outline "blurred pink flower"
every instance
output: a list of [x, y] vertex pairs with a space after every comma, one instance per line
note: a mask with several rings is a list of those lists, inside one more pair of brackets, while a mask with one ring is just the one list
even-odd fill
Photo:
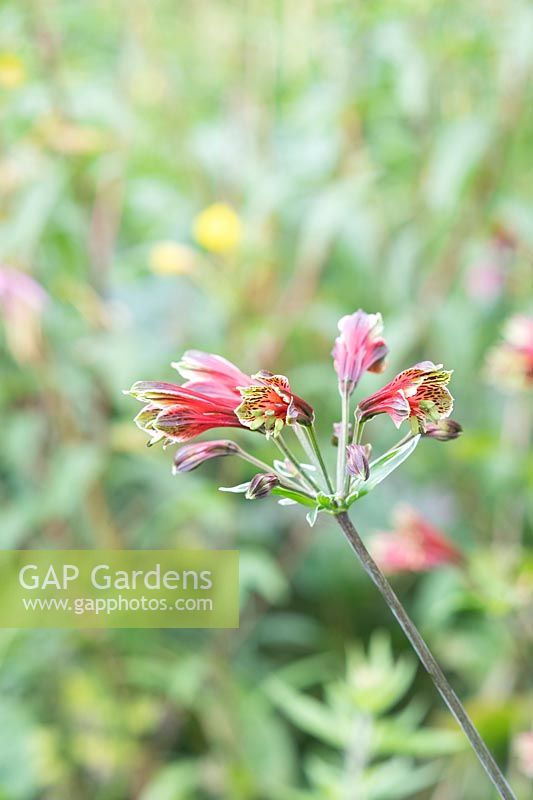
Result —
[[462, 559], [461, 551], [454, 545], [446, 535], [427, 521], [415, 510], [407, 506], [399, 506], [394, 515], [394, 530], [390, 532], [382, 532], [375, 535], [371, 543], [371, 551], [378, 564], [386, 573], [411, 572], [420, 572], [429, 571], [446, 564], [458, 564]]
[[41, 317], [48, 298], [47, 293], [39, 283], [27, 273], [8, 267], [0, 267], [0, 309], [5, 325], [7, 344], [14, 358], [21, 362], [35, 361], [40, 355], [42, 347]]
[[363, 422], [383, 412], [389, 415], [398, 428], [405, 419], [412, 419], [416, 421], [418, 429], [425, 430], [426, 423], [434, 423], [449, 416], [453, 408], [453, 398], [446, 387], [450, 379], [452, 373], [428, 360], [414, 365], [413, 367], [400, 373], [381, 389], [361, 402], [356, 413]]
[[519, 768], [521, 772], [529, 778], [533, 778], [533, 731], [528, 731], [517, 734], [514, 738], [513, 743], [513, 748], [516, 754]]
[[533, 317], [525, 315], [515, 315], [508, 320], [503, 331], [504, 341], [492, 348], [489, 352], [487, 358], [487, 369], [490, 380], [494, 384], [517, 390], [530, 389], [533, 385]]
[[343, 317], [339, 321], [338, 326], [340, 334], [335, 341], [332, 353], [341, 391], [351, 394], [365, 371], [382, 372], [385, 366], [385, 358], [389, 350], [381, 335], [383, 328], [381, 313], [368, 314], [360, 309], [354, 313]]
[[485, 260], [473, 263], [468, 269], [466, 276], [466, 290], [469, 297], [483, 305], [487, 305], [493, 303], [502, 293], [505, 281], [505, 273], [502, 265], [496, 260], [485, 259]]

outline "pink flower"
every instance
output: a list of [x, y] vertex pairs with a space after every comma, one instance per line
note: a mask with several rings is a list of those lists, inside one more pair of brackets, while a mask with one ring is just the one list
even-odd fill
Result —
[[234, 411], [236, 401], [223, 394], [209, 396], [182, 386], [163, 382], [143, 381], [134, 384], [127, 393], [146, 404], [135, 419], [136, 424], [151, 437], [150, 445], [162, 440], [166, 444], [170, 442], [185, 442], [211, 429], [222, 427], [242, 427]]
[[8, 267], [0, 268], [0, 312], [4, 319], [8, 347], [15, 358], [21, 362], [33, 361], [38, 358], [42, 349], [41, 318], [48, 296], [42, 286], [29, 275], [21, 271]]
[[515, 315], [508, 320], [504, 329], [504, 342], [496, 346], [488, 354], [488, 372], [493, 383], [501, 385], [511, 389], [522, 390], [533, 387], [533, 317], [522, 315]]
[[462, 559], [461, 551], [440, 531], [428, 522], [412, 508], [400, 506], [395, 515], [395, 527], [393, 531], [380, 533], [373, 537], [371, 550], [377, 562], [383, 570], [388, 573], [429, 571], [447, 564], [459, 564]]
[[[293, 393], [286, 377], [263, 371], [251, 377], [243, 373], [233, 364], [222, 357], [197, 351], [188, 351], [176, 366], [182, 375], [191, 379], [182, 386], [166, 382], [142, 381], [135, 383], [127, 393], [144, 403], [144, 407], [135, 419], [136, 424], [151, 437], [150, 445], [161, 440], [165, 443], [187, 441], [208, 430], [220, 427], [243, 427], [276, 436], [284, 425], [297, 422], [307, 426], [313, 421], [313, 409], [304, 400]], [[239, 381], [244, 385], [237, 385], [234, 381]]]
[[434, 423], [449, 416], [453, 408], [453, 398], [446, 386], [450, 379], [452, 373], [431, 362], [427, 361], [415, 365], [411, 368], [403, 371], [381, 389], [361, 402], [356, 413], [363, 422], [383, 412], [389, 415], [398, 428], [405, 419], [414, 419], [418, 429], [424, 431], [427, 423]]
[[237, 454], [240, 452], [239, 446], [230, 440], [214, 440], [183, 446], [177, 451], [174, 458], [173, 471], [174, 474], [193, 471], [207, 461], [214, 458]]
[[248, 385], [251, 381], [250, 376], [244, 373], [230, 361], [218, 355], [212, 354], [197, 350], [190, 350], [185, 352], [180, 361], [172, 364], [187, 381], [183, 386], [204, 394], [226, 395], [236, 400], [235, 406], [240, 402], [240, 394], [237, 387]]
[[277, 436], [286, 424], [298, 423], [302, 425], [311, 425], [314, 418], [313, 408], [301, 398], [292, 392], [288, 379], [282, 375], [275, 375], [267, 371], [261, 371], [252, 377], [250, 386], [239, 387], [242, 400], [235, 412], [243, 425], [253, 430], [263, 429], [268, 436]]
[[389, 349], [381, 335], [383, 327], [382, 319], [380, 313], [368, 314], [360, 309], [353, 314], [342, 317], [338, 324], [340, 335], [336, 340], [332, 353], [341, 391], [351, 394], [365, 371], [379, 372], [383, 371], [385, 365], [384, 361]]

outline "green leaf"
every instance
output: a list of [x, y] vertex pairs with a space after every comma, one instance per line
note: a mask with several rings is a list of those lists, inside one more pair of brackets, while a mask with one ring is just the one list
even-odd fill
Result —
[[370, 464], [370, 475], [367, 481], [358, 478], [354, 485], [354, 490], [347, 499], [347, 504], [350, 505], [358, 499], [367, 494], [384, 480], [408, 458], [414, 451], [421, 437], [418, 435], [409, 439], [399, 446], [392, 449]]

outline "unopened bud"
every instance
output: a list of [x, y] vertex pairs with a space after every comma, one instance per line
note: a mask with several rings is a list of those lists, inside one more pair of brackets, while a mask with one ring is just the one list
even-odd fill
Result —
[[272, 473], [259, 473], [253, 477], [246, 492], [245, 497], [250, 500], [262, 498], [268, 496], [276, 486], [278, 486], [280, 482], [278, 477]]
[[460, 424], [454, 420], [450, 419], [442, 419], [437, 422], [429, 422], [425, 424], [424, 436], [440, 441], [446, 441], [458, 438], [463, 430]]
[[173, 474], [188, 472], [194, 470], [206, 461], [214, 458], [237, 454], [240, 450], [239, 446], [230, 440], [213, 440], [215, 441], [202, 442], [194, 444], [185, 445], [178, 450], [174, 458]]
[[370, 473], [369, 460], [371, 445], [351, 444], [346, 447], [346, 457], [347, 455], [346, 467], [347, 471], [352, 475], [356, 477], [361, 478], [366, 481], [369, 477]]

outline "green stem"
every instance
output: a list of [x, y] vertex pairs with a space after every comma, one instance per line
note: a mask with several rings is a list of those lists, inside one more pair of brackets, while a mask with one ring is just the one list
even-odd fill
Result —
[[241, 449], [238, 455], [244, 460], [259, 468], [263, 472], [270, 473], [274, 473], [280, 478], [280, 483], [290, 489], [306, 494], [305, 490], [303, 489], [301, 485], [293, 481], [292, 481], [282, 474], [272, 466], [256, 458], [247, 452]]
[[326, 466], [321, 453], [317, 440], [314, 425], [309, 426], [304, 426], [304, 428], [313, 451], [316, 457], [330, 495], [334, 495], [334, 489]]
[[303, 484], [313, 493], [320, 492], [320, 488], [309, 475], [304, 474], [299, 462], [287, 445], [280, 434], [279, 436], [272, 438], [282, 453], [290, 462], [294, 467]]
[[502, 800], [517, 800], [499, 767], [467, 713], [463, 705], [451, 686], [418, 630], [408, 615], [396, 594], [368, 551], [346, 512], [335, 515], [338, 523], [364, 569], [380, 592], [389, 608], [396, 618], [417, 655], [449, 709], [464, 732], [484, 769], [496, 788]]

